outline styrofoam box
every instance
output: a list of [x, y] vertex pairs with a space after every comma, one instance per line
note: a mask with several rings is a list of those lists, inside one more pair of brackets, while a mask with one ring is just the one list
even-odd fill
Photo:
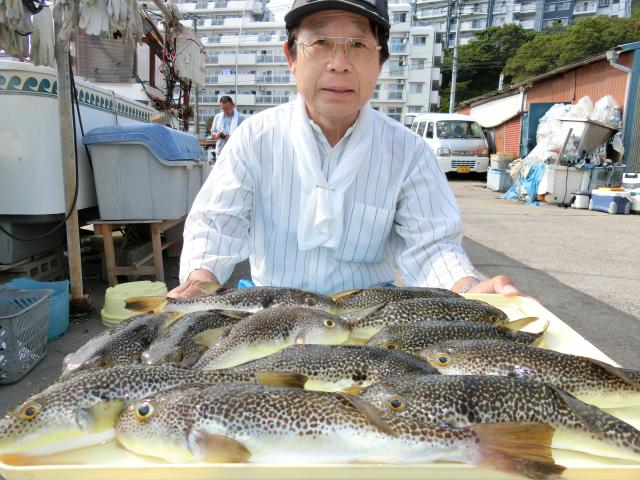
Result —
[[549, 165], [546, 165], [545, 171], [537, 190], [538, 195], [546, 195], [545, 202], [552, 204], [560, 204], [569, 202], [573, 192], [581, 190], [580, 186], [583, 184], [583, 180], [587, 180], [590, 176], [590, 171], [586, 170], [579, 170], [573, 167]]
[[106, 144], [89, 145], [93, 158], [93, 167], [100, 214], [101, 219], [113, 219], [124, 220], [147, 219], [167, 220], [180, 218], [187, 213], [201, 186], [201, 163], [192, 161], [165, 161], [157, 157], [144, 144]]
[[489, 168], [487, 172], [487, 188], [499, 192], [506, 192], [509, 188], [512, 182], [512, 180], [509, 174], [509, 169], [503, 169]]
[[83, 138], [83, 143], [90, 148], [100, 215], [102, 220], [165, 220], [178, 219], [187, 214], [202, 184], [202, 163], [205, 158], [203, 150], [194, 136], [156, 124], [135, 124], [102, 127], [91, 130]]

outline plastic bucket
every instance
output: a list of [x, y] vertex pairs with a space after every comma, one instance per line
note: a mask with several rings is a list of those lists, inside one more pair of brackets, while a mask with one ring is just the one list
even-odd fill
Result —
[[136, 312], [125, 309], [125, 300], [130, 297], [143, 296], [165, 296], [167, 293], [167, 287], [163, 282], [145, 281], [132, 282], [122, 283], [107, 289], [105, 293], [104, 306], [101, 312], [102, 323], [107, 326], [111, 327], [128, 318], [137, 314]]
[[572, 204], [572, 207], [578, 209], [588, 209], [589, 205], [590, 196], [591, 196], [589, 192], [574, 192], [573, 194], [575, 198]]
[[39, 281], [27, 278], [18, 278], [10, 281], [8, 284], [21, 290], [33, 290], [52, 289], [54, 292], [49, 301], [48, 331], [47, 340], [49, 342], [61, 337], [69, 328], [69, 303], [70, 299], [69, 290], [69, 280], [55, 281]]

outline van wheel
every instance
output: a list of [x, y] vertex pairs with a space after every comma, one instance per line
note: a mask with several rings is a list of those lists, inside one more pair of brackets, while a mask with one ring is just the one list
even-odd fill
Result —
[[591, 199], [590, 198], [588, 208], [589, 210], [593, 210], [593, 200]]
[[618, 210], [618, 206], [617, 203], [613, 202], [612, 202], [609, 204], [608, 211], [609, 214], [617, 214]]

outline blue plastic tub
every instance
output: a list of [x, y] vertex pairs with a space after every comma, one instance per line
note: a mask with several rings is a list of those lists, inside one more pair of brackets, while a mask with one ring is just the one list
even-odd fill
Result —
[[68, 330], [69, 324], [69, 303], [70, 299], [69, 292], [69, 280], [44, 282], [26, 278], [19, 278], [10, 281], [8, 284], [21, 290], [31, 290], [52, 289], [54, 292], [49, 301], [48, 333], [47, 338], [48, 343], [60, 337]]

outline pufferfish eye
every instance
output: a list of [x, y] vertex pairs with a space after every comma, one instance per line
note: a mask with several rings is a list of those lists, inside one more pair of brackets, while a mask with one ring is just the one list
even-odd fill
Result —
[[397, 345], [393, 342], [389, 342], [388, 344], [387, 342], [386, 348], [389, 349], [393, 350], [397, 349]]
[[435, 362], [436, 362], [438, 366], [443, 366], [443, 367], [448, 365], [450, 361], [450, 357], [448, 353], [444, 352], [438, 352], [436, 356], [435, 357]]
[[305, 303], [309, 306], [315, 306], [319, 303], [318, 302], [317, 298], [313, 297], [306, 297], [304, 300]]
[[19, 417], [24, 420], [32, 420], [38, 416], [42, 410], [41, 405], [35, 402], [28, 402], [21, 407], [19, 411]]
[[334, 328], [336, 325], [335, 321], [331, 319], [325, 319], [324, 321], [324, 325], [328, 328]]
[[401, 398], [396, 396], [396, 397], [391, 398], [388, 402], [388, 404], [392, 410], [396, 411], [400, 411], [404, 410], [405, 406], [405, 402]]
[[154, 407], [148, 402], [143, 402], [135, 406], [135, 414], [138, 419], [142, 421], [146, 421], [150, 419], [153, 415], [154, 411]]

